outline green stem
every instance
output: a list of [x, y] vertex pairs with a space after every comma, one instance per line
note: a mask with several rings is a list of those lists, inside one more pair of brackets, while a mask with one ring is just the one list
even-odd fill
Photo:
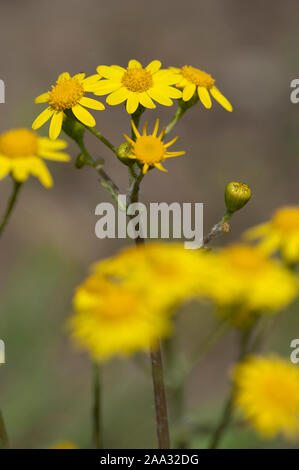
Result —
[[5, 449], [6, 449], [10, 447], [9, 442], [9, 440], [5, 424], [3, 416], [1, 410], [0, 411], [0, 448]]
[[99, 449], [103, 447], [101, 427], [101, 393], [100, 370], [100, 366], [98, 363], [94, 363], [93, 366], [93, 406], [92, 411], [93, 433], [93, 442], [94, 448]]
[[88, 131], [96, 137], [105, 145], [115, 154], [117, 155], [117, 150], [112, 143], [99, 132], [99, 131], [92, 127], [86, 126], [85, 126]]
[[232, 215], [230, 212], [227, 212], [217, 224], [215, 224], [209, 233], [204, 239], [203, 244], [204, 245], [208, 244], [211, 240], [218, 236], [219, 234], [224, 232], [223, 227], [230, 219]]
[[[228, 397], [226, 401], [222, 412], [220, 418], [219, 422], [212, 436], [211, 442], [209, 448], [212, 449], [216, 449], [219, 445], [231, 421], [233, 412], [233, 407], [234, 397], [235, 391], [234, 386], [232, 386]], [[247, 354], [248, 345], [250, 337], [251, 330], [245, 330], [241, 332], [240, 344], [239, 361], [242, 361]]]
[[169, 123], [166, 127], [165, 134], [164, 132], [164, 137], [168, 135], [172, 130], [177, 123], [183, 115], [186, 110], [178, 106], [177, 110], [175, 114]]
[[17, 201], [18, 195], [21, 188], [22, 184], [21, 182], [13, 181], [13, 190], [7, 206], [7, 208], [0, 224], [0, 237], [1, 237], [8, 222], [14, 208]]
[[156, 416], [156, 425], [159, 449], [170, 449], [170, 443], [168, 417], [166, 395], [165, 391], [163, 371], [163, 365], [162, 360], [161, 347], [159, 343], [157, 348], [150, 350], [150, 356], [152, 371], [152, 375], [154, 391], [155, 406]]

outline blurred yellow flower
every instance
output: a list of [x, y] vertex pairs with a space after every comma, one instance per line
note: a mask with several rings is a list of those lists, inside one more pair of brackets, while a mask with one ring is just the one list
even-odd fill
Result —
[[60, 441], [58, 442], [52, 446], [51, 445], [51, 449], [78, 449], [78, 448], [75, 444], [70, 441]]
[[139, 286], [129, 285], [123, 282], [116, 281], [95, 273], [88, 278], [77, 290], [74, 299], [74, 308], [76, 312], [70, 321], [71, 335], [78, 345], [89, 351], [92, 357], [97, 360], [107, 360], [114, 356], [127, 356], [138, 351], [145, 350], [156, 345], [160, 336], [164, 337], [170, 333], [171, 326], [168, 313], [160, 308], [158, 299], [151, 296]]
[[162, 129], [161, 133], [157, 136], [159, 124], [159, 119], [157, 119], [152, 135], [147, 135], [146, 131], [147, 127], [147, 123], [144, 124], [143, 132], [141, 136], [133, 121], [131, 121], [132, 127], [136, 137], [136, 141], [133, 140], [125, 134], [123, 135], [130, 145], [131, 149], [127, 157], [133, 159], [137, 159], [139, 163], [143, 164], [143, 174], [147, 173], [148, 169], [153, 166], [166, 173], [168, 171], [162, 166], [161, 162], [168, 158], [184, 155], [185, 151], [172, 152], [168, 152], [168, 148], [175, 143], [178, 137], [165, 144], [162, 140], [165, 132], [165, 128]]
[[220, 250], [214, 254], [209, 254], [210, 261], [208, 274], [210, 282], [207, 292], [207, 296], [213, 299], [219, 308], [219, 313], [227, 318], [236, 326], [247, 326], [247, 321], [251, 320], [250, 313], [271, 313], [287, 306], [295, 297], [298, 291], [298, 282], [296, 276], [276, 261], [268, 257], [256, 247], [243, 244], [237, 244]]
[[206, 291], [209, 280], [206, 274], [209, 267], [209, 261], [206, 254], [199, 250], [189, 250], [185, 249], [183, 243], [174, 243], [153, 242], [140, 246], [127, 248], [122, 251], [116, 256], [100, 262], [94, 265], [95, 272], [116, 279], [124, 280], [130, 285], [135, 286], [139, 285], [148, 292], [148, 295], [157, 300], [160, 304], [164, 304], [165, 308], [169, 308], [183, 301], [191, 298], [198, 294], [199, 291]]
[[235, 403], [241, 411], [247, 420], [249, 420], [257, 432], [263, 437], [272, 438], [280, 432], [288, 438], [293, 438], [299, 435], [299, 369], [288, 361], [272, 356], [264, 358], [256, 356], [252, 356], [237, 366], [234, 374], [235, 390]]
[[61, 131], [64, 115], [64, 111], [71, 110], [77, 119], [85, 125], [90, 127], [94, 127], [96, 123], [92, 115], [85, 108], [89, 108], [97, 110], [101, 110], [105, 109], [103, 104], [96, 100], [85, 96], [86, 92], [94, 92], [99, 78], [98, 74], [85, 78], [85, 73], [80, 73], [72, 77], [66, 72], [60, 75], [57, 80], [55, 85], [52, 85], [52, 90], [44, 93], [35, 99], [35, 103], [48, 103], [49, 107], [44, 110], [35, 120], [32, 125], [32, 129], [38, 129], [51, 118], [49, 133], [50, 138], [54, 140], [58, 137]]
[[0, 180], [11, 173], [14, 179], [19, 182], [24, 182], [31, 175], [37, 177], [44, 186], [48, 188], [53, 185], [52, 177], [47, 167], [43, 161], [45, 159], [59, 161], [70, 161], [69, 155], [60, 151], [67, 147], [67, 143], [61, 140], [54, 142], [47, 138], [38, 136], [35, 132], [25, 128], [8, 130], [0, 135]]
[[177, 73], [177, 78], [176, 85], [184, 91], [182, 97], [184, 101], [189, 101], [193, 96], [197, 88], [198, 96], [202, 104], [208, 109], [210, 109], [212, 105], [210, 94], [222, 107], [231, 112], [233, 109], [230, 103], [222, 94], [214, 84], [215, 82], [211, 75], [201, 70], [191, 66], [186, 65], [181, 68], [176, 68], [172, 67], [169, 69]]
[[244, 235], [248, 240], [261, 239], [259, 245], [260, 249], [267, 253], [271, 253], [280, 250], [284, 258], [291, 263], [295, 263], [299, 261], [299, 206], [287, 206], [277, 209], [272, 218], [268, 223], [261, 224], [246, 231]]
[[161, 62], [157, 60], [152, 61], [145, 69], [137, 60], [130, 60], [127, 69], [115, 65], [109, 66], [100, 65], [96, 68], [100, 76], [106, 78], [98, 83], [97, 88], [96, 95], [104, 95], [109, 94], [106, 100], [109, 105], [117, 105], [125, 101], [128, 114], [132, 114], [137, 110], [139, 103], [146, 108], [152, 109], [156, 107], [154, 100], [163, 105], [170, 106], [173, 104], [172, 98], [176, 99], [182, 96], [181, 91], [171, 86], [175, 84], [176, 80], [176, 74], [169, 70], [161, 70]]

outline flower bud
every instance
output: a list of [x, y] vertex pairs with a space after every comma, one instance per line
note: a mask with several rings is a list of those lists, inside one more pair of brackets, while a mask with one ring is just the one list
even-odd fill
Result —
[[228, 213], [232, 214], [243, 207], [244, 207], [251, 197], [251, 190], [249, 186], [244, 183], [236, 182], [230, 182], [225, 189], [225, 200], [226, 206]]

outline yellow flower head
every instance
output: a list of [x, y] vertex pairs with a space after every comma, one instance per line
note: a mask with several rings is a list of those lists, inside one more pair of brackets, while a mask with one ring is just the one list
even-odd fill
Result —
[[99, 274], [123, 281], [133, 286], [139, 286], [147, 292], [149, 296], [156, 300], [160, 305], [164, 304], [165, 310], [183, 301], [191, 298], [206, 286], [207, 278], [206, 274], [209, 263], [207, 256], [200, 250], [187, 250], [182, 243], [174, 243], [152, 242], [141, 246], [135, 247], [135, 246], [124, 249], [117, 255], [113, 257], [95, 264], [94, 269]]
[[132, 151], [128, 154], [128, 158], [135, 159], [141, 164], [143, 165], [143, 173], [145, 174], [149, 168], [154, 166], [162, 171], [167, 172], [167, 170], [162, 166], [161, 162], [168, 158], [184, 155], [185, 151], [172, 152], [168, 152], [168, 148], [179, 138], [177, 137], [165, 144], [162, 140], [166, 128], [163, 128], [159, 136], [157, 136], [159, 124], [159, 119], [157, 119], [152, 135], [147, 135], [146, 131], [147, 127], [147, 123], [144, 124], [143, 132], [141, 136], [133, 121], [131, 121], [132, 127], [136, 137], [136, 141], [134, 141], [125, 134], [123, 135], [130, 145]]
[[91, 276], [78, 288], [74, 298], [74, 306], [76, 313], [70, 320], [71, 335], [81, 347], [89, 351], [90, 355], [97, 360], [107, 360], [114, 356], [126, 356], [141, 350], [147, 350], [150, 346], [155, 347], [159, 338], [169, 334], [170, 328], [169, 315], [159, 307], [159, 303], [139, 287], [119, 282], [96, 273]]
[[271, 438], [281, 432], [288, 438], [293, 438], [299, 435], [299, 369], [288, 361], [286, 361], [274, 356], [265, 358], [256, 356], [252, 356], [237, 366], [234, 376], [234, 380], [236, 389], [235, 398], [235, 403], [248, 421], [252, 424], [255, 429], [262, 437]]
[[109, 94], [106, 101], [111, 105], [117, 105], [125, 101], [128, 114], [132, 114], [137, 110], [139, 103], [146, 108], [154, 109], [156, 106], [153, 101], [154, 100], [163, 105], [170, 106], [173, 104], [172, 98], [179, 98], [183, 95], [180, 91], [170, 85], [174, 85], [177, 79], [176, 74], [169, 70], [161, 70], [161, 62], [157, 60], [152, 61], [145, 69], [137, 60], [130, 60], [127, 69], [114, 65], [110, 66], [98, 66], [97, 70], [100, 76], [106, 78], [98, 83], [97, 88], [96, 95], [104, 95]]
[[276, 261], [268, 257], [256, 247], [243, 244], [236, 244], [218, 251], [214, 254], [210, 254], [210, 285], [207, 293], [217, 304], [220, 314], [227, 315], [229, 320], [236, 326], [247, 326], [246, 322], [250, 319], [250, 313], [271, 313], [287, 306], [297, 295], [298, 283], [296, 276], [290, 272]]
[[74, 449], [78, 449], [78, 448], [75, 444], [70, 441], [60, 441], [51, 446], [51, 449], [70, 449], [70, 450]]
[[44, 110], [35, 120], [32, 125], [32, 129], [38, 129], [51, 118], [49, 133], [50, 138], [54, 140], [58, 137], [61, 131], [64, 115], [64, 111], [71, 110], [77, 119], [85, 125], [90, 127], [94, 127], [96, 123], [92, 115], [85, 108], [89, 108], [97, 110], [101, 110], [105, 109], [104, 105], [98, 101], [85, 96], [86, 92], [93, 92], [96, 88], [99, 77], [97, 74], [86, 78], [84, 73], [80, 73], [72, 77], [67, 72], [60, 75], [55, 85], [53, 85], [51, 90], [39, 96], [35, 99], [35, 103], [48, 103], [49, 107]]
[[277, 209], [272, 218], [269, 222], [257, 226], [250, 229], [245, 232], [245, 237], [252, 240], [260, 238], [261, 240], [259, 246], [261, 250], [267, 253], [271, 253], [280, 250], [284, 258], [291, 263], [295, 263], [299, 261], [299, 206], [288, 206]]
[[214, 84], [215, 82], [211, 75], [201, 70], [191, 66], [185, 65], [181, 69], [172, 67], [171, 70], [177, 73], [177, 78], [176, 85], [184, 91], [182, 97], [184, 101], [189, 101], [193, 96], [197, 88], [197, 90], [199, 99], [206, 108], [210, 109], [212, 105], [210, 94], [213, 96], [216, 101], [228, 111], [232, 111], [233, 110], [232, 106], [226, 98], [222, 94]]
[[0, 180], [11, 173], [14, 179], [19, 182], [24, 182], [31, 175], [36, 176], [45, 187], [50, 188], [53, 183], [52, 178], [43, 160], [44, 159], [59, 161], [70, 161], [69, 155], [59, 151], [64, 149], [67, 145], [66, 141], [60, 140], [54, 142], [47, 138], [38, 136], [34, 131], [24, 128], [10, 130], [0, 135]]

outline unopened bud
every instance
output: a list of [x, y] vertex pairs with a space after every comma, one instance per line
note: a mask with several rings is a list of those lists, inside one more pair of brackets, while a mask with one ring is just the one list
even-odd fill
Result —
[[231, 214], [244, 207], [251, 197], [251, 190], [249, 186], [244, 183], [236, 182], [230, 182], [225, 189], [225, 200], [227, 211]]

